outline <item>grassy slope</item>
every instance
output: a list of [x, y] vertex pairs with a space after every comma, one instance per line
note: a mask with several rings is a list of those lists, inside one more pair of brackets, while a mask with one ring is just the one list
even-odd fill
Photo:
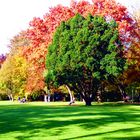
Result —
[[136, 140], [140, 140], [140, 106], [132, 105], [103, 104], [96, 104], [91, 107], [86, 107], [82, 105], [76, 106], [67, 106], [67, 103], [53, 103], [46, 105], [48, 103], [29, 103], [23, 104], [8, 102], [0, 102], [0, 140], [59, 140], [101, 140], [112, 140], [117, 139]]

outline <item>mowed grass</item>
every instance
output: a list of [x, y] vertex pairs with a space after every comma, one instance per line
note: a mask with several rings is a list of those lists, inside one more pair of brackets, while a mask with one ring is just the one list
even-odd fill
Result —
[[2, 101], [0, 104], [0, 140], [115, 140], [119, 139], [128, 140], [140, 140], [140, 105], [126, 105], [113, 103], [99, 104], [94, 104], [90, 107], [83, 106], [82, 103], [76, 103], [76, 105], [68, 106], [68, 103], [47, 103], [41, 102], [27, 103], [23, 104], [15, 102], [13, 103], [9, 101]]

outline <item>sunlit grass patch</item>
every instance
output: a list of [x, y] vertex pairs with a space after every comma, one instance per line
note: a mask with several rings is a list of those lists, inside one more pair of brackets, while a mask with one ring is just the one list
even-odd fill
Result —
[[140, 106], [136, 105], [127, 105], [112, 103], [105, 103], [99, 104], [93, 103], [93, 106], [89, 107], [84, 106], [84, 103], [77, 102], [75, 106], [69, 106], [67, 102], [57, 102], [53, 103], [38, 102], [26, 103], [22, 104], [17, 102], [11, 102], [7, 101], [5, 102], [0, 102], [0, 140], [42, 140], [95, 140], [99, 140], [110, 139], [108, 140], [120, 139], [135, 140], [140, 139]]

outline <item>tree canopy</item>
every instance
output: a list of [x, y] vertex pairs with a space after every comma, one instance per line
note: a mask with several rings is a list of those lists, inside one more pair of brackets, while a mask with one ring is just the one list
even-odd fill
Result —
[[99, 88], [102, 80], [109, 80], [109, 78], [116, 78], [119, 74], [123, 72], [125, 64], [125, 58], [123, 58], [123, 47], [120, 42], [117, 27], [117, 23], [113, 20], [108, 22], [104, 17], [98, 16], [94, 16], [90, 15], [86, 18], [79, 14], [78, 14], [66, 22], [62, 22], [60, 26], [57, 29], [54, 35], [52, 44], [48, 47], [48, 53], [46, 59], [46, 65], [47, 69], [46, 76], [46, 81], [49, 86], [59, 86], [64, 84], [68, 85], [76, 92], [81, 94], [87, 105], [91, 105], [92, 98]]
[[[53, 34], [55, 33], [56, 29], [60, 24], [62, 21], [66, 21], [70, 19], [76, 15], [78, 13], [86, 17], [89, 13], [94, 16], [95, 15], [103, 16], [104, 17], [108, 20], [114, 19], [118, 24], [118, 26], [119, 36], [123, 44], [127, 44], [127, 43], [131, 42], [131, 37], [136, 36], [132, 29], [136, 28], [133, 19], [128, 12], [126, 7], [118, 3], [114, 0], [93, 0], [91, 3], [85, 0], [78, 1], [74, 0], [72, 0], [70, 6], [68, 7], [62, 5], [58, 5], [55, 7], [50, 8], [49, 12], [44, 15], [43, 18], [34, 18], [30, 23], [30, 27], [29, 27], [27, 35], [30, 41], [31, 41], [31, 45], [24, 49], [25, 55], [27, 56], [29, 63], [32, 63], [34, 67], [30, 71], [30, 76], [28, 80], [29, 86], [28, 86], [31, 92], [32, 91], [39, 89], [43, 89], [45, 85], [44, 80], [42, 74], [45, 69], [45, 57], [47, 53], [48, 47], [52, 42]], [[33, 82], [35, 83], [31, 84], [29, 84]]]

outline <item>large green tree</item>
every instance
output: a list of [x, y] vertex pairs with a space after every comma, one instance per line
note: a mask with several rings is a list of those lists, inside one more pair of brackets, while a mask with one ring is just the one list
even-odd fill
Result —
[[47, 56], [46, 61], [46, 66], [47, 68], [45, 78], [46, 76], [46, 82], [48, 86], [54, 86], [67, 85], [73, 90], [77, 93], [80, 93], [82, 97], [85, 101], [86, 105], [91, 105], [92, 100], [94, 94], [100, 89], [101, 81], [110, 79], [112, 80], [120, 74], [124, 69], [125, 63], [125, 59], [122, 57], [123, 47], [120, 42], [117, 27], [116, 21], [106, 21], [106, 19], [102, 17], [90, 15], [86, 18], [78, 14], [66, 22], [62, 22], [60, 26], [57, 29], [54, 35], [52, 44], [49, 47]]

